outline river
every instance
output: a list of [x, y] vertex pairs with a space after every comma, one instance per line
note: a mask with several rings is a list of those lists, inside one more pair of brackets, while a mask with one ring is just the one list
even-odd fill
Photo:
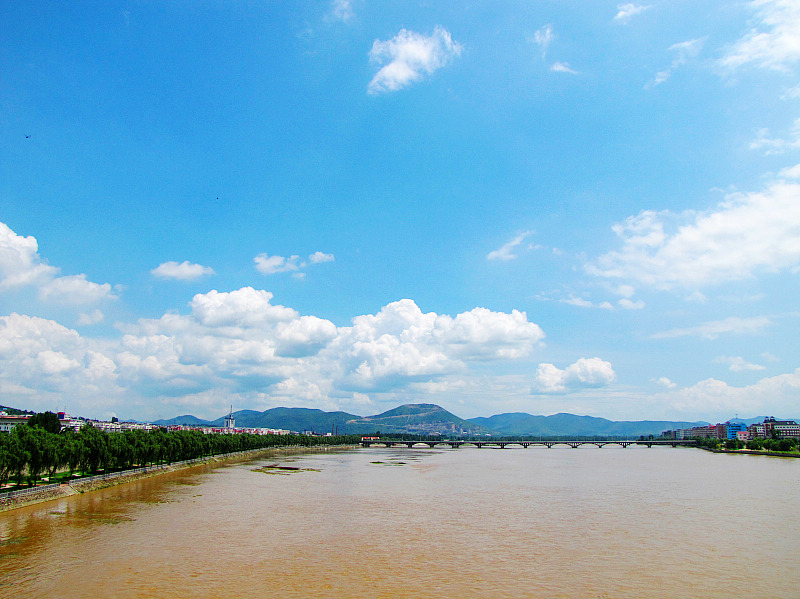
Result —
[[[0, 597], [340, 597], [344, 598], [457, 597], [687, 597], [717, 598], [748, 595], [800, 598], [800, 459], [715, 454], [689, 448], [585, 446], [578, 448], [362, 449], [260, 457], [254, 460], [201, 466], [0, 514]], [[299, 470], [267, 468], [275, 465]]]

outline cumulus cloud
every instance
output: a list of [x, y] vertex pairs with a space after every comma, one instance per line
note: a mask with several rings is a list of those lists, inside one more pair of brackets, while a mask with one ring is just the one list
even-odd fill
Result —
[[36, 240], [33, 236], [23, 237], [18, 235], [5, 224], [0, 222], [0, 290], [8, 290], [30, 285], [35, 285], [50, 281], [56, 276], [58, 269], [42, 262], [38, 253], [38, 245]]
[[477, 308], [454, 317], [422, 312], [412, 300], [404, 299], [387, 305], [377, 314], [354, 317], [352, 327], [341, 329], [338, 337], [326, 350], [346, 358], [341, 365], [341, 377], [344, 388], [359, 391], [395, 388], [416, 381], [428, 380], [451, 372], [464, 370], [467, 362], [519, 358], [527, 355], [543, 340], [544, 334], [537, 324], [528, 321], [525, 313], [514, 310], [510, 314], [494, 312], [484, 308]]
[[677, 69], [686, 64], [691, 60], [697, 57], [702, 50], [706, 38], [698, 38], [674, 44], [668, 50], [676, 56], [668, 68], [657, 73], [654, 79], [648, 85], [648, 87], [657, 86], [667, 81]]
[[45, 263], [38, 253], [38, 243], [33, 236], [23, 237], [18, 235], [5, 224], [0, 222], [0, 292], [18, 289], [24, 287], [33, 287], [37, 289], [39, 298], [44, 301], [49, 301], [69, 305], [91, 304], [108, 299], [117, 299], [109, 283], [98, 284], [88, 280], [85, 274], [58, 276], [59, 269]]
[[333, 254], [328, 254], [318, 251], [309, 256], [309, 261], [313, 264], [323, 263], [328, 262], [332, 262], [336, 259]]
[[305, 268], [310, 264], [317, 264], [329, 262], [333, 262], [335, 258], [333, 254], [327, 254], [321, 251], [317, 251], [308, 256], [308, 261], [301, 260], [299, 255], [293, 255], [287, 258], [282, 256], [276, 255], [270, 256], [266, 253], [261, 253], [254, 258], [255, 268], [262, 274], [269, 275], [284, 272], [293, 272], [293, 276], [297, 278], [304, 278], [306, 273], [299, 271]]
[[255, 267], [261, 273], [265, 275], [297, 270], [299, 267], [298, 263], [299, 259], [299, 255], [294, 255], [287, 258], [277, 255], [270, 256], [266, 253], [260, 253], [254, 259]]
[[729, 386], [726, 382], [714, 379], [707, 379], [689, 387], [660, 394], [655, 397], [656, 401], [692, 415], [726, 413], [763, 414], [768, 413], [786, 417], [795, 413], [800, 402], [800, 368], [792, 372], [762, 379], [754, 384], [742, 387]]
[[535, 377], [533, 392], [546, 394], [557, 393], [565, 393], [582, 389], [608, 386], [616, 379], [616, 375], [610, 362], [596, 358], [581, 358], [571, 365], [562, 370], [552, 364], [546, 363], [539, 364]]
[[213, 269], [209, 267], [185, 261], [181, 263], [174, 261], [168, 261], [151, 270], [151, 274], [157, 278], [187, 281], [192, 281], [210, 275], [215, 274]]
[[719, 63], [724, 69], [735, 69], [748, 65], [779, 71], [787, 71], [800, 60], [800, 4], [795, 0], [755, 0], [748, 4], [754, 13], [753, 27], [741, 38], [729, 48]]
[[621, 249], [608, 252], [585, 266], [587, 272], [598, 277], [622, 279], [628, 284], [636, 284], [663, 290], [698, 288], [752, 277], [763, 272], [775, 273], [800, 266], [800, 212], [797, 208], [800, 197], [800, 184], [778, 180], [761, 192], [732, 195], [714, 209], [704, 212], [688, 212], [678, 215], [667, 212], [644, 211], [614, 226], [613, 230], [622, 241]]
[[40, 410], [51, 409], [65, 398], [99, 409], [104, 405], [110, 405], [119, 397], [116, 368], [113, 362], [84, 339], [75, 331], [50, 320], [13, 313], [8, 316], [0, 317], [0, 392], [7, 397], [25, 397], [25, 405]]
[[724, 334], [754, 334], [759, 333], [772, 323], [769, 318], [761, 316], [748, 318], [730, 317], [725, 319], [704, 323], [695, 327], [683, 328], [678, 328], [654, 334], [651, 338], [658, 339], [665, 339], [694, 336], [709, 340], [713, 340]]
[[655, 383], [660, 386], [669, 389], [677, 388], [677, 384], [672, 381], [666, 377], [660, 377], [654, 380]]
[[491, 251], [487, 256], [487, 260], [494, 260], [507, 261], [515, 259], [518, 257], [513, 251], [533, 232], [527, 231], [519, 234], [511, 240], [496, 250]]
[[437, 26], [432, 34], [427, 36], [403, 29], [392, 39], [385, 41], [375, 40], [369, 54], [370, 62], [382, 66], [368, 85], [368, 93], [374, 95], [399, 90], [419, 80], [426, 74], [430, 74], [449, 63], [453, 59], [461, 54], [463, 47], [460, 43], [453, 41], [450, 33], [443, 28]]
[[729, 370], [733, 372], [756, 371], [765, 370], [765, 367], [761, 365], [748, 362], [741, 357], [737, 356], [720, 356], [714, 359], [715, 363], [727, 364], [729, 366]]
[[625, 4], [621, 4], [617, 6], [617, 12], [613, 21], [624, 24], [627, 24], [633, 16], [635, 16], [652, 7], [648, 5], [636, 5], [632, 3], [627, 3]]
[[227, 292], [221, 292], [213, 290], [205, 294], [196, 294], [190, 303], [192, 315], [200, 324], [210, 327], [232, 326], [241, 327], [251, 327], [297, 319], [300, 315], [293, 309], [271, 303], [272, 293], [262, 290], [257, 290], [251, 287], [245, 287], [238, 290]]
[[39, 298], [45, 301], [51, 301], [67, 305], [77, 305], [92, 304], [108, 299], [116, 299], [117, 297], [112, 291], [111, 285], [107, 283], [99, 284], [88, 281], [85, 274], [57, 277], [42, 285], [39, 289]]

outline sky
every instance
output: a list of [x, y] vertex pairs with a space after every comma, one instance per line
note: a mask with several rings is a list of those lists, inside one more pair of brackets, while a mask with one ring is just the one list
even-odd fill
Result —
[[0, 10], [0, 404], [40, 411], [61, 410], [87, 417], [150, 420], [188, 414], [211, 419], [233, 410], [307, 407], [369, 415], [406, 403], [435, 403], [464, 418], [511, 412], [584, 414], [618, 420], [707, 420], [800, 414], [800, 0], [607, 2], [545, 1], [372, 2], [367, 0], [297, 1], [3, 2]]

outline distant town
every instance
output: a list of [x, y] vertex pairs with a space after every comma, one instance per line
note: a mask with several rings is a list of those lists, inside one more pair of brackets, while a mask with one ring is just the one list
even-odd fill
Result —
[[[281, 429], [267, 428], [236, 427], [234, 418], [232, 414], [226, 417], [222, 427], [179, 425], [170, 425], [166, 426], [129, 421], [120, 421], [116, 418], [106, 421], [71, 416], [64, 412], [57, 412], [57, 417], [62, 430], [72, 430], [77, 432], [83, 427], [88, 425], [107, 433], [114, 433], [132, 430], [143, 430], [147, 431], [157, 428], [173, 431], [188, 430], [193, 430], [209, 434], [239, 434], [278, 435], [301, 434], [301, 432]], [[0, 411], [0, 432], [9, 432], [17, 425], [28, 421], [34, 415], [29, 413], [23, 414], [9, 414], [5, 411]], [[302, 434], [314, 435], [311, 431], [302, 431]]]
[[763, 422], [747, 425], [743, 422], [728, 422], [704, 426], [697, 426], [685, 429], [670, 430], [662, 432], [662, 437], [669, 439], [705, 439], [736, 440], [744, 442], [752, 441], [756, 439], [791, 439], [800, 440], [800, 426], [795, 420], [778, 420], [773, 417], [766, 417]]

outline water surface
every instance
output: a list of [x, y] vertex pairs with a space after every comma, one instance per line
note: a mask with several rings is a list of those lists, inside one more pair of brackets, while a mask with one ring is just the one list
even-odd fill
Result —
[[[757, 589], [760, 597], [798, 597], [800, 550], [800, 460], [715, 454], [693, 449], [586, 446], [518, 449], [367, 449], [264, 457], [251, 461], [203, 466], [0, 514], [0, 597], [311, 597], [615, 597], [728, 597]], [[262, 468], [273, 464], [300, 470]]]

